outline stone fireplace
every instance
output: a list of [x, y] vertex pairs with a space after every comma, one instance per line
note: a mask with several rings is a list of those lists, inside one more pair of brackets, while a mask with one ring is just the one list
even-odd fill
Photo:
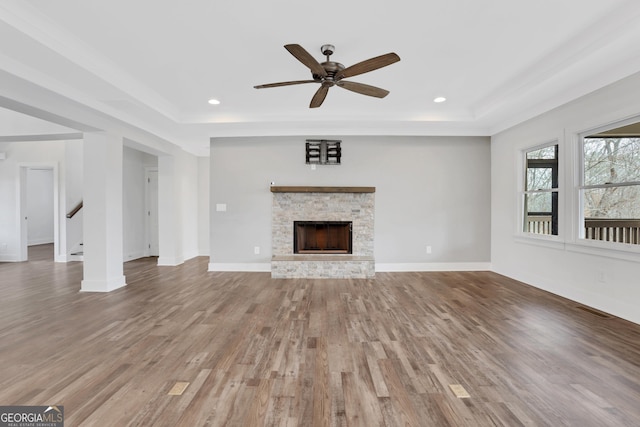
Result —
[[280, 187], [272, 186], [273, 199], [272, 208], [272, 255], [271, 272], [273, 278], [369, 278], [375, 276], [374, 249], [374, 187]]

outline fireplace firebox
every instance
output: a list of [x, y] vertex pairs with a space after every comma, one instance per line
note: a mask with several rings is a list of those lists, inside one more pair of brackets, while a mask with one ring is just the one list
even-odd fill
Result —
[[352, 221], [294, 221], [294, 254], [316, 254], [320, 253], [333, 254], [352, 254]]

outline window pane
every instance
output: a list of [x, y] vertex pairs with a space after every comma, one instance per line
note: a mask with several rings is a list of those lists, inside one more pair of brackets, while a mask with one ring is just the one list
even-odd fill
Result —
[[524, 231], [537, 234], [557, 235], [557, 192], [544, 192], [546, 193], [525, 194], [525, 208]]
[[556, 144], [526, 152], [526, 162], [525, 191], [547, 190], [558, 187], [558, 161], [557, 157], [558, 149], [558, 145]]
[[552, 183], [553, 183], [552, 168], [542, 168], [527, 168], [526, 191], [537, 190], [548, 190], [553, 188]]
[[525, 194], [525, 203], [527, 214], [536, 213], [540, 214], [551, 215], [552, 209], [552, 192], [545, 192], [543, 193]]
[[640, 244], [640, 186], [587, 189], [583, 190], [584, 210], [584, 237], [588, 239], [630, 244]]
[[640, 181], [640, 138], [585, 138], [584, 143], [584, 185], [598, 185], [608, 183], [622, 183], [627, 182]]
[[616, 187], [589, 189], [583, 190], [583, 209], [585, 218], [633, 219], [640, 219], [640, 186], [626, 186], [624, 187]]
[[527, 159], [555, 159], [555, 154], [557, 145], [554, 145], [546, 147], [540, 149], [527, 152]]

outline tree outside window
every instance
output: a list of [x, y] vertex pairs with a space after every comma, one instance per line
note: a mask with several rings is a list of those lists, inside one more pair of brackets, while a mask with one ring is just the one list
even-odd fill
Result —
[[609, 135], [605, 134], [585, 137], [582, 146], [583, 172], [581, 190], [583, 230], [585, 238], [619, 243], [640, 244], [640, 137]]

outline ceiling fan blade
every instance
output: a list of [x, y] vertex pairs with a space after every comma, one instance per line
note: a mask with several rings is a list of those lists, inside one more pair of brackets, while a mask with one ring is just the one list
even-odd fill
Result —
[[316, 108], [321, 106], [323, 102], [327, 95], [329, 88], [330, 87], [326, 85], [322, 85], [316, 92], [313, 97], [310, 104], [310, 108]]
[[310, 69], [313, 74], [323, 77], [327, 76], [326, 70], [322, 67], [318, 61], [301, 46], [297, 44], [289, 44], [284, 46], [293, 56]]
[[278, 87], [292, 85], [311, 83], [319, 83], [319, 81], [313, 80], [301, 80], [299, 81], [291, 81], [265, 84], [254, 86], [254, 88], [258, 89], [267, 88]]
[[336, 79], [338, 79], [355, 76], [361, 74], [375, 70], [392, 64], [396, 62], [400, 61], [400, 57], [394, 53], [389, 53], [366, 60], [346, 68], [340, 72], [337, 72]]
[[347, 81], [341, 81], [337, 83], [338, 86], [351, 91], [361, 94], [365, 95], [379, 98], [383, 98], [390, 93], [389, 91], [377, 87], [355, 82]]

